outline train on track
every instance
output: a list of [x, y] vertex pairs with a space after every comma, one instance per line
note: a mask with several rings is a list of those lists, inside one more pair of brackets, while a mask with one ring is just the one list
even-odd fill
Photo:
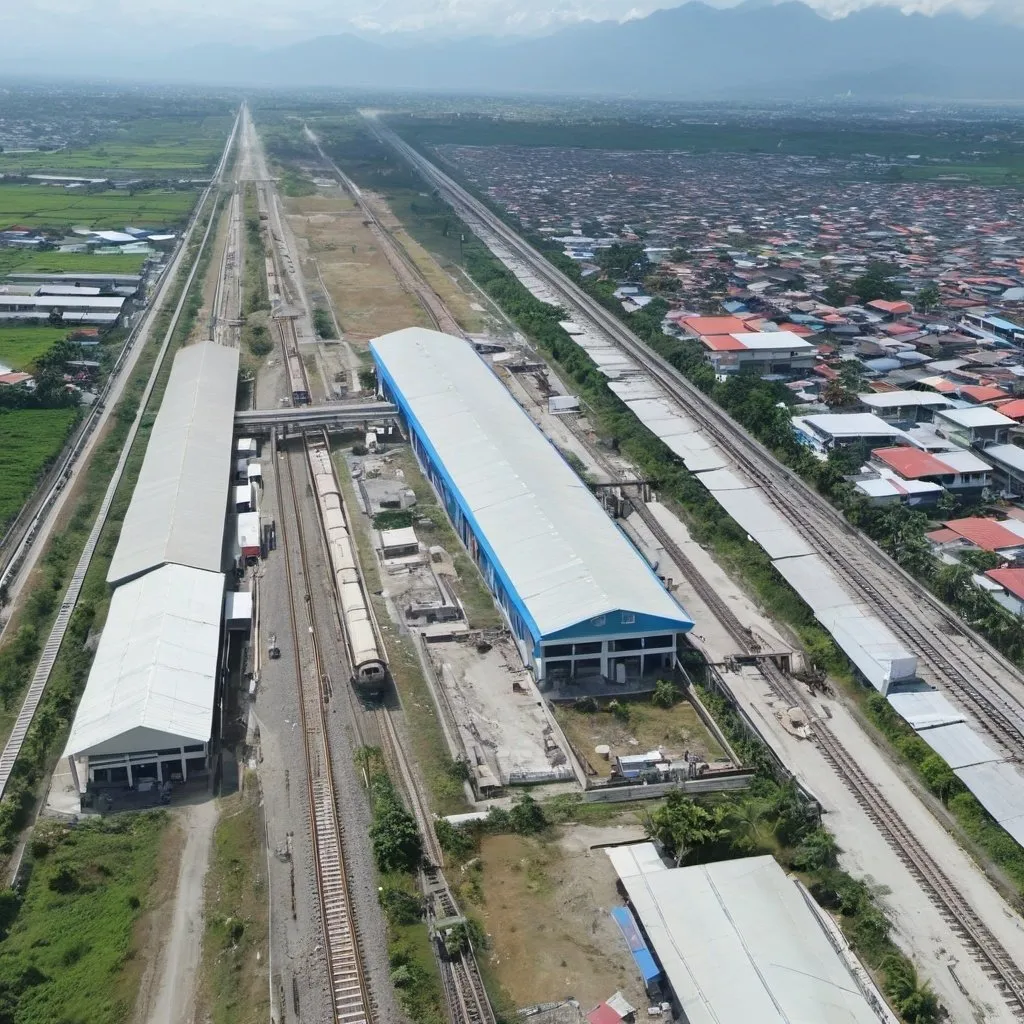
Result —
[[287, 357], [291, 400], [293, 406], [310, 405], [310, 395], [305, 370], [300, 356], [295, 352], [290, 352]]
[[379, 695], [388, 681], [388, 667], [373, 611], [362, 582], [340, 490], [328, 447], [324, 439], [309, 437], [306, 442], [308, 458], [321, 521], [323, 525], [352, 672], [351, 682], [358, 692], [368, 696]]

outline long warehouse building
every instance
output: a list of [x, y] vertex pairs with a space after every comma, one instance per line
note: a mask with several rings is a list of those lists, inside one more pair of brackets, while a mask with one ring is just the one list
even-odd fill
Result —
[[673, 666], [678, 637], [692, 628], [692, 621], [554, 446], [543, 435], [473, 348], [461, 339], [421, 328], [410, 328], [373, 340], [371, 347], [382, 388], [407, 421], [414, 450], [510, 624], [525, 661], [540, 682], [600, 676], [625, 684], [662, 674]]
[[176, 356], [108, 574], [114, 590], [107, 618], [65, 750], [77, 788], [83, 792], [87, 782], [136, 785], [140, 779], [183, 781], [206, 768], [217, 695], [225, 582], [222, 563], [229, 487], [231, 482], [233, 421], [238, 371], [238, 351], [207, 342], [185, 347]]

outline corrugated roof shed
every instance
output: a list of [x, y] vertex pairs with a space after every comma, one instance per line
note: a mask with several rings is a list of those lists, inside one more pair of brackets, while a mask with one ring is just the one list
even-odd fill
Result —
[[107, 575], [107, 581], [114, 585], [170, 562], [213, 571], [220, 571], [232, 452], [232, 440], [239, 351], [206, 341], [183, 349], [176, 356], [135, 489]]
[[795, 1021], [813, 1021], [817, 1024], [878, 1024], [878, 1019], [851, 973], [830, 942], [822, 925], [795, 882], [789, 879], [771, 856], [763, 856], [647, 873], [634, 873], [619, 877], [661, 963], [689, 1024], [722, 1024], [726, 1022], [785, 1024]]
[[73, 756], [156, 750], [208, 741], [211, 735], [224, 583], [223, 574], [176, 565], [167, 565], [116, 588], [65, 752]]
[[455, 489], [491, 561], [512, 595], [518, 595], [521, 611], [538, 639], [620, 610], [661, 623], [660, 628], [688, 631], [693, 622], [602, 508], [586, 486], [541, 433], [471, 346], [461, 339], [420, 328], [409, 328], [374, 340], [370, 345], [385, 382], [430, 448], [432, 457]]

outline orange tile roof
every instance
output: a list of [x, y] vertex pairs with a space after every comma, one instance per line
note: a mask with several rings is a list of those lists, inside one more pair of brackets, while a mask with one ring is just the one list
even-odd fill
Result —
[[997, 520], [980, 517], [972, 517], [963, 519], [948, 521], [945, 526], [959, 536], [985, 550], [993, 551], [1016, 547], [1024, 547], [1024, 538], [1007, 529]]
[[1024, 599], [1024, 568], [1001, 568], [986, 571], [985, 575], [992, 579], [1018, 598]]
[[948, 475], [956, 471], [931, 454], [909, 446], [874, 449], [871, 454], [880, 461], [894, 470], [907, 480], [916, 479], [939, 475]]
[[748, 329], [745, 321], [733, 316], [713, 317], [704, 317], [698, 316], [684, 318], [679, 322], [687, 329], [693, 333], [700, 336], [729, 335], [735, 333], [742, 333]]
[[711, 351], [723, 352], [724, 351], [745, 351], [747, 346], [740, 341], [728, 334], [722, 335], [701, 336], [699, 339], [704, 346]]
[[1024, 399], [1016, 399], [998, 404], [997, 408], [1000, 413], [1012, 419], [1019, 421], [1024, 420]]
[[969, 399], [978, 404], [984, 404], [1002, 398], [1008, 397], [1007, 392], [1002, 389], [996, 387], [980, 385], [961, 385], [958, 389], [959, 396]]

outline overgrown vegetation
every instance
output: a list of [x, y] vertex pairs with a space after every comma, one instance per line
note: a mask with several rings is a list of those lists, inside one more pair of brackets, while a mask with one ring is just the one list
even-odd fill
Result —
[[316, 306], [313, 311], [313, 320], [316, 333], [323, 339], [335, 339], [337, 335], [335, 330], [333, 318], [328, 310], [322, 307]]
[[81, 1022], [92, 1024], [121, 1024], [129, 1017], [135, 998], [134, 985], [124, 974], [131, 973], [133, 925], [145, 911], [168, 818], [165, 812], [143, 812], [89, 820], [73, 825], [45, 821], [36, 831], [30, 847], [31, 871], [21, 904], [10, 890], [0, 896], [0, 925], [5, 935], [0, 945], [0, 1020], [13, 1024], [47, 1024]]
[[[35, 486], [41, 474], [52, 464], [63, 447], [80, 414], [75, 408], [56, 409], [31, 409], [0, 411], [0, 535], [17, 514]], [[0, 695], [4, 686], [0, 679]]]
[[205, 928], [201, 966], [200, 1002], [206, 1012], [201, 1017], [213, 1024], [259, 1024], [269, 1018], [267, 868], [264, 831], [255, 773], [247, 773], [242, 791], [223, 800], [205, 885]]
[[423, 899], [417, 888], [417, 872], [423, 856], [422, 840], [414, 818], [404, 807], [388, 773], [378, 748], [362, 748], [357, 754], [357, 762], [368, 780], [373, 819], [370, 831], [370, 838], [380, 878], [378, 896], [388, 928], [388, 948], [391, 976], [402, 1010], [417, 1024], [441, 1024], [445, 1021], [444, 1002], [433, 951], [425, 924]]
[[260, 360], [271, 352], [274, 346], [270, 331], [268, 316], [271, 307], [268, 291], [265, 260], [266, 254], [255, 185], [249, 182], [245, 188], [243, 203], [243, 215], [245, 227], [245, 255], [241, 306], [244, 322], [241, 333], [242, 341], [252, 356]]

